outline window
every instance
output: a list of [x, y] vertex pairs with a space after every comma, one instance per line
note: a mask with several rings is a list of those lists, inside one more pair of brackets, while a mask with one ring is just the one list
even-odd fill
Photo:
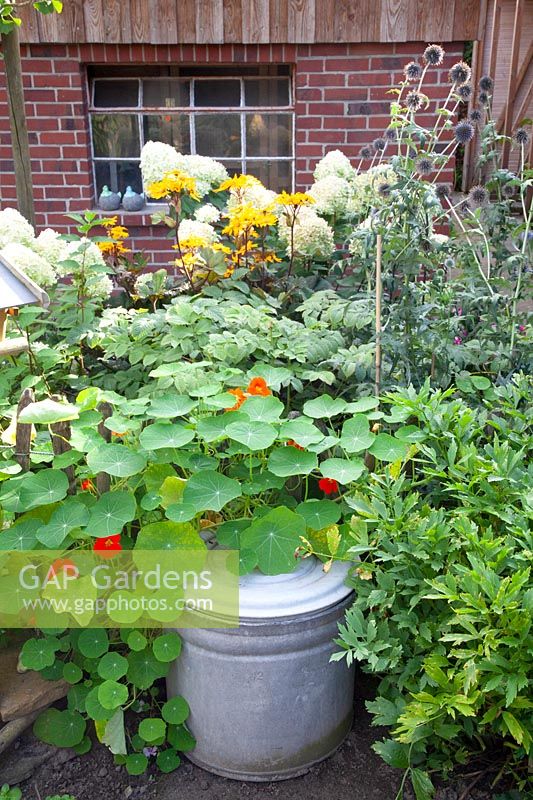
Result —
[[292, 189], [294, 181], [294, 111], [290, 69], [286, 66], [245, 67], [222, 67], [218, 69], [202, 67], [158, 67], [132, 72], [132, 67], [118, 68], [109, 75], [109, 68], [95, 67], [89, 72], [90, 114], [95, 189], [98, 196], [105, 184], [114, 191], [123, 192], [129, 184], [137, 191], [143, 191], [139, 162], [141, 148], [148, 140], [158, 140], [170, 144], [183, 153], [209, 156], [222, 162], [230, 173], [243, 172], [253, 174], [273, 190]]

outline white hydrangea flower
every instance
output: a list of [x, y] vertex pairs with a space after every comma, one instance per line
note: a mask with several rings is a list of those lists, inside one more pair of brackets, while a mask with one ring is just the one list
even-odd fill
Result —
[[195, 219], [200, 222], [205, 223], [211, 224], [219, 221], [221, 215], [219, 210], [212, 204], [206, 204], [196, 209], [194, 215]]
[[[327, 258], [331, 256], [335, 249], [334, 232], [330, 225], [312, 209], [307, 207], [301, 207], [296, 218], [293, 237], [294, 249], [294, 255], [306, 258]], [[278, 226], [280, 237], [287, 245], [287, 254], [291, 257], [291, 240], [290, 227], [287, 223], [286, 215], [282, 214], [279, 219]]]
[[178, 159], [177, 168], [196, 180], [196, 189], [198, 193], [202, 197], [207, 194], [213, 189], [217, 188], [223, 182], [229, 178], [228, 173], [223, 164], [211, 158], [198, 155], [185, 155], [177, 153]]
[[228, 208], [233, 208], [239, 205], [248, 204], [252, 205], [256, 209], [263, 210], [269, 207], [273, 207], [270, 210], [275, 214], [279, 213], [279, 209], [273, 205], [277, 196], [276, 192], [268, 189], [263, 185], [261, 181], [253, 176], [249, 175], [250, 183], [245, 187], [239, 190], [231, 189], [228, 201]]
[[312, 209], [319, 213], [331, 215], [341, 215], [345, 213], [348, 202], [350, 198], [352, 189], [348, 181], [341, 177], [331, 174], [315, 182], [307, 192], [316, 201]]
[[197, 237], [203, 239], [210, 244], [216, 242], [218, 238], [216, 231], [210, 224], [195, 220], [185, 219], [180, 222], [178, 229], [178, 236], [181, 241], [190, 237]]
[[67, 257], [67, 242], [61, 238], [59, 233], [49, 227], [41, 232], [32, 244], [32, 249], [51, 263], [57, 267], [58, 263]]
[[0, 211], [0, 249], [11, 243], [19, 243], [27, 246], [31, 245], [35, 238], [33, 226], [15, 209], [9, 207]]
[[150, 184], [163, 179], [165, 173], [178, 169], [180, 169], [180, 156], [172, 146], [161, 142], [155, 142], [150, 140], [144, 146], [141, 151], [141, 158], [140, 163], [144, 188], [147, 188]]
[[55, 270], [51, 263], [46, 259], [24, 244], [12, 241], [0, 250], [0, 254], [8, 261], [40, 286], [51, 286], [55, 284], [57, 279]]
[[386, 185], [393, 187], [397, 182], [397, 175], [393, 169], [387, 164], [382, 164], [373, 167], [366, 171], [355, 176], [353, 183], [353, 190], [347, 205], [347, 211], [357, 215], [368, 211], [369, 207], [376, 205], [381, 200], [380, 188]]
[[313, 174], [316, 182], [332, 175], [351, 181], [355, 177], [356, 173], [347, 156], [338, 149], [327, 153], [318, 163]]

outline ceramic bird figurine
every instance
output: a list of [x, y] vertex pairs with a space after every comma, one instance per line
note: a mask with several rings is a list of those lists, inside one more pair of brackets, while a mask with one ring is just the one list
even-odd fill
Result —
[[113, 211], [119, 208], [121, 199], [120, 193], [116, 192], [111, 192], [105, 184], [98, 199], [98, 207], [105, 211]]
[[127, 211], [138, 211], [142, 209], [145, 203], [144, 194], [135, 192], [130, 185], [129, 187], [128, 185], [122, 199], [122, 206]]

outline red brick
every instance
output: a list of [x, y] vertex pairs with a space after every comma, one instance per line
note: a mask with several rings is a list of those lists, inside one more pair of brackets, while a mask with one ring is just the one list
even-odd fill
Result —
[[322, 100], [322, 90], [317, 88], [302, 88], [297, 90], [297, 96], [298, 100], [303, 101], [307, 101]]
[[389, 73], [382, 73], [374, 72], [370, 73], [366, 72], [357, 73], [353, 72], [347, 76], [347, 85], [350, 86], [377, 86], [376, 85], [389, 87], [392, 84]]
[[344, 73], [317, 73], [319, 74], [312, 73], [307, 76], [308, 84], [310, 86], [335, 87], [341, 87], [345, 86], [345, 79], [346, 77]]
[[349, 101], [351, 102], [359, 100], [367, 100], [367, 89], [341, 88], [324, 88], [324, 101], [337, 100]]
[[307, 110], [309, 114], [328, 116], [337, 115], [342, 115], [345, 109], [343, 103], [323, 102], [321, 103], [310, 103]]

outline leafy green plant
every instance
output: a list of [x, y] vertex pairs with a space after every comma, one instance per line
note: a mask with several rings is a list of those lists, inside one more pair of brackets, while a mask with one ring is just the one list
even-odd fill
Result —
[[0, 787], [0, 800], [19, 800], [22, 796], [21, 790], [17, 787], [11, 787], [7, 784], [5, 784]]

